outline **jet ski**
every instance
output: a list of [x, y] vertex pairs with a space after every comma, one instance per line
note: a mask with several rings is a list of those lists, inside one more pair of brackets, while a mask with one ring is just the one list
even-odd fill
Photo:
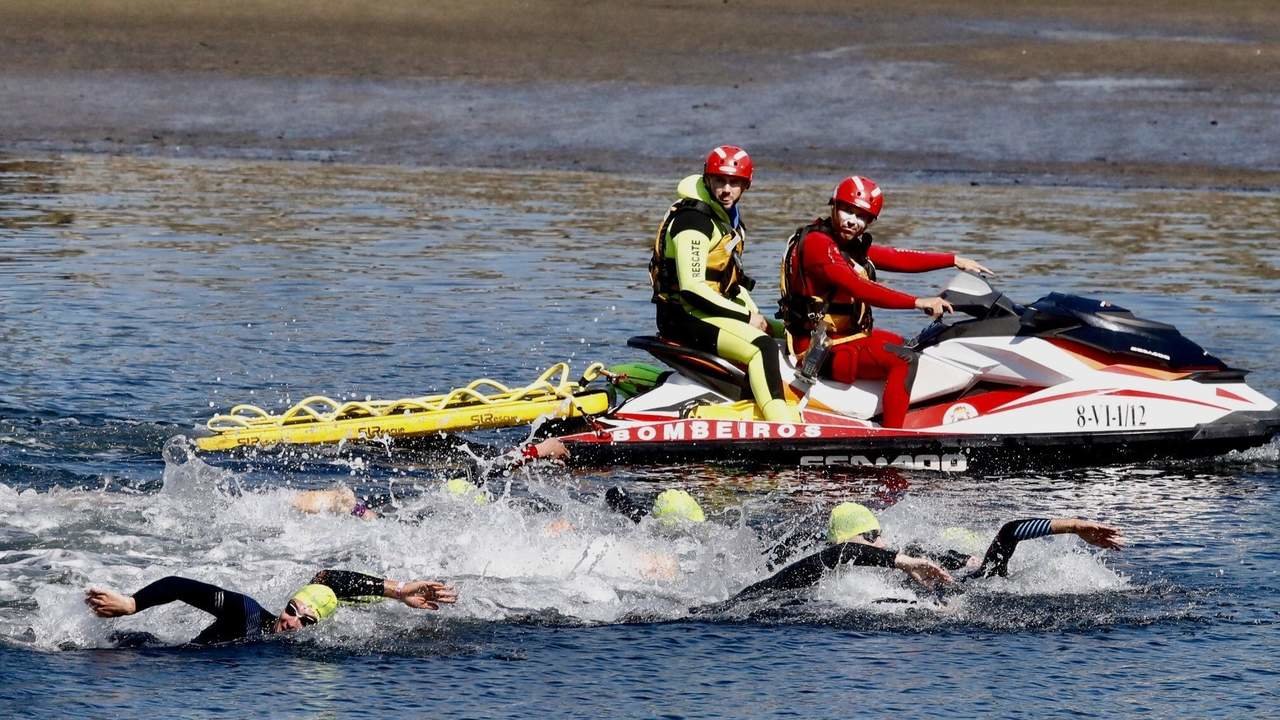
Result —
[[883, 380], [842, 384], [804, 376], [780, 345], [780, 365], [789, 397], [803, 406], [803, 424], [768, 422], [757, 414], [743, 368], [719, 357], [652, 336], [630, 338], [628, 345], [647, 351], [670, 367], [651, 387], [592, 419], [590, 429], [560, 437], [577, 461], [589, 463], [707, 461], [813, 468], [892, 467], [949, 471], [1000, 469], [1030, 465], [1099, 464], [1164, 457], [1213, 455], [1267, 444], [1280, 428], [1278, 404], [1245, 384], [1246, 371], [1230, 367], [1167, 324], [1147, 320], [1109, 302], [1054, 292], [1027, 305], [1018, 304], [977, 276], [960, 272], [941, 294], [957, 311], [947, 319], [937, 319], [897, 350], [916, 363], [910, 409], [902, 429], [879, 426]]

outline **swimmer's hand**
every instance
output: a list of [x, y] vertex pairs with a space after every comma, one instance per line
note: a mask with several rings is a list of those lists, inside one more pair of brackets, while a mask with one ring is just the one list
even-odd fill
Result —
[[436, 581], [417, 580], [405, 583], [403, 589], [399, 591], [398, 597], [405, 604], [414, 608], [435, 610], [439, 609], [440, 604], [452, 604], [456, 602], [457, 596], [456, 590], [452, 587]]
[[933, 587], [937, 585], [948, 585], [953, 583], [953, 579], [947, 571], [938, 565], [926, 559], [913, 557], [900, 553], [895, 557], [895, 567], [905, 572], [918, 582], [928, 587]]
[[92, 587], [86, 590], [85, 602], [97, 616], [106, 618], [130, 615], [137, 612], [135, 599], [107, 589]]
[[557, 462], [563, 462], [571, 456], [567, 447], [557, 438], [549, 438], [538, 443], [512, 449], [502, 456], [502, 460], [505, 465], [504, 471], [520, 467], [536, 459], [550, 460]]
[[1052, 520], [1051, 529], [1055, 534], [1066, 533], [1075, 534], [1088, 543], [1095, 546], [1113, 550], [1121, 550], [1127, 545], [1127, 540], [1119, 529], [1097, 522], [1075, 518], [1064, 518]]
[[570, 453], [566, 446], [557, 438], [550, 438], [534, 445], [538, 452], [537, 457], [547, 459], [562, 461], [569, 458]]

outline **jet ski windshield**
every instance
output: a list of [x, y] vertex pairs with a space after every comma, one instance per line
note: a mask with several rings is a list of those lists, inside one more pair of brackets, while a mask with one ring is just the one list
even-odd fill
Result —
[[966, 272], [958, 272], [949, 282], [944, 291], [952, 293], [981, 297], [991, 294], [993, 290], [989, 284], [980, 276]]
[[980, 320], [1011, 315], [1019, 315], [1022, 311], [1021, 307], [1007, 298], [1004, 294], [994, 289], [981, 277], [965, 272], [959, 272], [952, 278], [940, 296], [951, 304], [956, 312], [963, 313]]

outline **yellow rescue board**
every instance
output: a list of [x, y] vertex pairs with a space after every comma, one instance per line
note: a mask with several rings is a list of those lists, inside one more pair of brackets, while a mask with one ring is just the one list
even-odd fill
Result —
[[[195, 439], [198, 447], [207, 451], [231, 450], [238, 447], [283, 444], [319, 444], [387, 437], [410, 437], [442, 432], [514, 426], [531, 423], [541, 418], [571, 418], [603, 414], [610, 406], [610, 395], [605, 389], [591, 390], [568, 380], [568, 367], [563, 362], [547, 370], [531, 385], [513, 389], [491, 380], [479, 380], [445, 394], [389, 401], [352, 401], [341, 403], [323, 396], [309, 397], [277, 416], [253, 405], [238, 405], [227, 414], [213, 416], [206, 425], [215, 434]], [[595, 363], [583, 374], [583, 385], [598, 376], [603, 367]], [[549, 380], [558, 373], [560, 377], [556, 384]]]

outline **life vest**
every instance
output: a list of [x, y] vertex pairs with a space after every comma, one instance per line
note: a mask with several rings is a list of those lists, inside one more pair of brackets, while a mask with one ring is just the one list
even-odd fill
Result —
[[[777, 316], [784, 321], [789, 338], [807, 337], [814, 328], [811, 315], [820, 315], [834, 344], [858, 338], [870, 333], [873, 326], [872, 308], [868, 303], [852, 298], [835, 300], [832, 293], [824, 297], [803, 294], [811, 286], [805, 276], [802, 258], [805, 237], [814, 230], [823, 232], [833, 238], [837, 236], [828, 219], [821, 218], [796, 230], [787, 241], [780, 273], [781, 296]], [[859, 248], [864, 250], [860, 261], [841, 247], [841, 254], [856, 272], [872, 282], [876, 280], [876, 267], [864, 252], [873, 239], [867, 232], [860, 239]]]
[[673, 204], [664, 217], [654, 241], [654, 247], [649, 266], [649, 273], [653, 290], [652, 303], [678, 302], [680, 289], [675, 257], [667, 255], [670, 245], [669, 230], [674, 219], [680, 212], [699, 212], [712, 220], [713, 234], [705, 272], [706, 283], [714, 291], [725, 297], [735, 297], [740, 286], [750, 291], [756, 282], [744, 272], [741, 258], [745, 246], [746, 226], [740, 222], [738, 228], [731, 228], [709, 204], [699, 199], [686, 197]]

